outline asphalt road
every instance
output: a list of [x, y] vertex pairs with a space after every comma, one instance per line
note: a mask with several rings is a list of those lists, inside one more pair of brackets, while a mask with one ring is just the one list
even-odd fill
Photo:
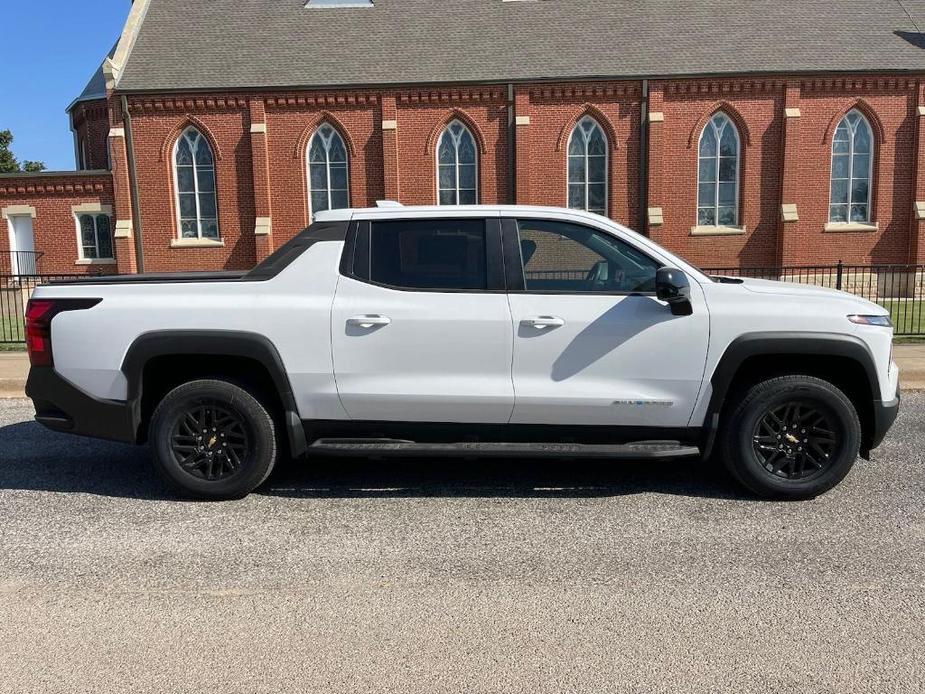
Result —
[[691, 463], [619, 464], [526, 461], [342, 462], [290, 464], [273, 476], [265, 489], [241, 502], [214, 504], [179, 503], [167, 497], [149, 468], [146, 450], [55, 435], [34, 424], [26, 401], [0, 401], [0, 692], [109, 692], [533, 692], [920, 692], [925, 683], [925, 394], [909, 395], [894, 433], [870, 462], [861, 461], [840, 488], [816, 501], [788, 504], [759, 502]]

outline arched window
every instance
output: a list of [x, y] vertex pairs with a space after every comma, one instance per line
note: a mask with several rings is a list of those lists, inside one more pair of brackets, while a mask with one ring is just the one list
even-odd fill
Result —
[[174, 148], [174, 168], [179, 228], [181, 238], [196, 238], [219, 239], [217, 211], [214, 158], [212, 150], [208, 142], [195, 127], [189, 127], [180, 136]]
[[568, 206], [573, 209], [580, 209], [606, 216], [607, 209], [607, 180], [608, 146], [606, 137], [598, 122], [589, 116], [585, 116], [576, 124], [570, 136], [568, 148]]
[[833, 141], [830, 189], [830, 210], [829, 221], [835, 223], [865, 223], [870, 221], [870, 196], [873, 149], [872, 130], [867, 120], [858, 111], [853, 110], [842, 119], [836, 129]]
[[477, 203], [477, 194], [478, 166], [476, 142], [470, 131], [459, 120], [453, 120], [444, 130], [439, 140], [437, 150], [438, 186], [439, 205], [460, 205]]
[[739, 208], [739, 176], [740, 138], [735, 126], [726, 114], [716, 113], [704, 127], [699, 143], [698, 198], [698, 226], [738, 226]]
[[78, 219], [80, 237], [79, 252], [79, 258], [83, 260], [113, 259], [113, 243], [111, 229], [111, 221], [109, 215], [100, 213], [101, 214], [79, 214]]
[[342, 136], [329, 124], [323, 122], [309, 142], [307, 158], [311, 213], [334, 209], [349, 208], [349, 182], [347, 150]]

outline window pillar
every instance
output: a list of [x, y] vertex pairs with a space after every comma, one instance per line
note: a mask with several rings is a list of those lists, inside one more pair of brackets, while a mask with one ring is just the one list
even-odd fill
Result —
[[658, 243], [663, 243], [664, 236], [662, 232], [664, 222], [663, 215], [663, 147], [664, 143], [663, 130], [665, 117], [663, 110], [663, 85], [659, 83], [649, 83], [648, 113], [643, 115], [645, 123], [644, 127], [648, 127], [648, 178], [647, 182], [648, 200], [645, 229], [648, 236]]
[[[802, 183], [799, 171], [800, 133], [800, 100], [801, 96], [799, 82], [791, 81], [786, 84], [785, 91], [782, 140], [782, 176], [778, 239], [779, 261], [781, 265], [805, 264], [805, 257], [798, 251], [800, 231], [798, 202], [801, 198]], [[831, 151], [827, 159], [830, 167]], [[825, 198], [828, 199], [828, 189]], [[826, 179], [828, 185], [828, 175]]]
[[530, 204], [532, 200], [530, 174], [530, 143], [531, 105], [528, 87], [516, 87], [514, 95], [513, 112], [515, 132], [515, 170], [514, 183], [516, 204]]
[[917, 91], [917, 101], [915, 109], [916, 129], [916, 156], [914, 168], [915, 173], [912, 223], [909, 262], [914, 263], [925, 263], [925, 81], [919, 83]]
[[114, 223], [113, 236], [115, 257], [119, 274], [134, 274], [138, 272], [134, 239], [133, 218], [127, 149], [124, 128], [122, 121], [121, 107], [117, 99], [111, 99], [109, 145], [111, 156], [111, 168], [114, 197]]
[[394, 95], [384, 95], [381, 101], [383, 169], [384, 193], [385, 199], [399, 201], [400, 197], [400, 183], [397, 122], [397, 114], [396, 101]]
[[272, 231], [272, 212], [271, 205], [267, 123], [264, 103], [262, 99], [251, 99], [249, 103], [251, 155], [252, 159], [255, 218], [254, 240], [255, 246], [255, 259], [258, 264], [274, 251]]

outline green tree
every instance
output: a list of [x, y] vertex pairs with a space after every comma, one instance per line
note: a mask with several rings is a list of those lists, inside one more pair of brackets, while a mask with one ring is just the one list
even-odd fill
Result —
[[44, 171], [46, 168], [44, 163], [39, 161], [25, 161], [21, 166], [12, 152], [11, 146], [14, 139], [10, 130], [4, 130], [0, 132], [0, 173], [12, 173], [25, 172], [30, 173]]
[[12, 133], [8, 130], [0, 131], [0, 173], [14, 173], [20, 171], [19, 164], [12, 152], [10, 148], [13, 141]]

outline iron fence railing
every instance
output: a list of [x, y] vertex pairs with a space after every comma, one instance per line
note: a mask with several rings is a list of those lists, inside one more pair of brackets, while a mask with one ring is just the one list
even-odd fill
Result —
[[881, 305], [890, 312], [896, 335], [925, 335], [925, 265], [898, 264], [870, 265], [850, 265], [839, 262], [833, 265], [736, 268], [711, 268], [703, 270], [709, 274], [773, 280], [816, 285], [844, 291]]
[[83, 277], [87, 275], [63, 274], [50, 275], [28, 274], [0, 274], [0, 345], [7, 344], [24, 344], [25, 340], [24, 321], [26, 305], [36, 287], [57, 280], [63, 280]]
[[35, 275], [39, 274], [39, 261], [45, 253], [38, 251], [0, 251], [0, 276], [7, 275]]
[[[708, 274], [737, 277], [776, 280], [815, 285], [846, 291], [879, 304], [890, 312], [897, 336], [925, 336], [925, 265], [850, 265], [839, 263], [833, 265], [704, 269]], [[26, 305], [36, 287], [49, 282], [86, 276], [67, 274], [17, 274], [0, 272], [0, 344], [24, 344], [24, 317]], [[582, 279], [588, 274], [584, 271], [565, 270], [529, 274], [534, 279]]]

